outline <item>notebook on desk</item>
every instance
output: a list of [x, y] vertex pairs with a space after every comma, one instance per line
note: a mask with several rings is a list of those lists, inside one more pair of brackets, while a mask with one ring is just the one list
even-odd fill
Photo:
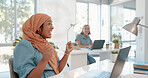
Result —
[[[110, 72], [104, 71], [99, 74], [93, 78], [118, 78], [116, 77], [120, 76], [121, 73], [124, 66], [126, 60], [128, 56], [130, 48], [132, 47], [131, 46], [121, 49], [120, 50], [116, 61], [113, 68], [112, 72]], [[90, 72], [92, 71], [87, 72], [86, 74]]]
[[91, 50], [95, 49], [99, 49], [103, 48], [103, 47], [105, 40], [95, 40], [92, 47], [88, 48]]

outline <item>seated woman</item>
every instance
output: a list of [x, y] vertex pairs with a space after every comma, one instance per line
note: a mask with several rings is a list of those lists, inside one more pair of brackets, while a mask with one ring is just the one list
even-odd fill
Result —
[[[76, 40], [75, 40], [80, 48], [87, 48], [92, 47], [93, 44], [92, 41], [89, 36], [90, 34], [90, 29], [89, 25], [84, 25], [84, 26], [81, 33], [76, 36]], [[93, 58], [94, 57], [89, 54], [87, 54], [87, 64], [91, 64], [96, 62], [97, 61]]]
[[66, 45], [66, 50], [64, 55], [62, 59], [60, 60], [58, 60], [58, 57], [56, 52], [52, 45], [45, 39], [50, 38], [52, 33], [51, 33], [54, 28], [52, 24], [52, 22], [51, 17], [45, 14], [43, 14], [39, 13], [39, 14], [32, 15], [23, 25], [22, 29], [23, 33], [23, 39], [17, 43], [17, 44], [14, 51], [14, 55], [13, 64], [14, 72], [16, 72], [18, 74], [19, 78], [44, 78], [52, 76], [57, 74], [61, 72], [66, 64], [68, 57], [73, 48], [72, 47], [72, 43], [70, 42], [69, 41]]

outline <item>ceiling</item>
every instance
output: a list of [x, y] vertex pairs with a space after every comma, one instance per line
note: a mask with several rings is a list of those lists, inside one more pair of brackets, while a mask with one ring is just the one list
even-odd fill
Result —
[[124, 8], [133, 9], [135, 10], [136, 8], [136, 0], [75, 0], [78, 2], [90, 3], [101, 4], [99, 3], [110, 5], [112, 6], [117, 5], [122, 5]]

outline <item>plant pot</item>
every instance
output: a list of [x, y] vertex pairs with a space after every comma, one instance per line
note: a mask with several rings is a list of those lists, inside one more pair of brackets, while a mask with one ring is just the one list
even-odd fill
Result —
[[111, 54], [111, 60], [113, 63], [116, 62], [116, 61], [118, 54]]
[[115, 43], [114, 46], [115, 49], [119, 49], [119, 43]]

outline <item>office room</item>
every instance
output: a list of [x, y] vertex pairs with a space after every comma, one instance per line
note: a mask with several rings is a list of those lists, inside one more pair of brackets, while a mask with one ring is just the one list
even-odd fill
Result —
[[145, 7], [148, 7], [148, 0], [0, 0], [0, 64], [0, 78], [148, 78], [148, 35], [148, 9]]

